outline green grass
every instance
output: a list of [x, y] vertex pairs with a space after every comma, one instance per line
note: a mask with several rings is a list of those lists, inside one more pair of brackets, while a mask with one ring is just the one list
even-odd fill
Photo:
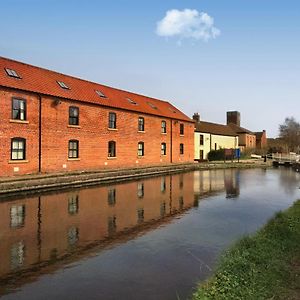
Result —
[[286, 211], [277, 213], [275, 217], [269, 221], [265, 227], [259, 231], [253, 236], [245, 237], [224, 254], [214, 276], [197, 289], [193, 296], [193, 300], [200, 299], [253, 299], [257, 300], [262, 299], [300, 299], [300, 199], [293, 206]]

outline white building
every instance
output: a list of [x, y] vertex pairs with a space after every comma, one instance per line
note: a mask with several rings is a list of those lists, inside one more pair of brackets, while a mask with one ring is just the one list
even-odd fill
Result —
[[196, 122], [195, 121], [195, 126], [194, 141], [195, 145], [194, 149], [195, 151], [194, 156], [195, 160], [207, 160], [207, 154], [212, 150], [217, 150], [222, 148], [227, 149], [237, 149], [239, 144], [238, 134], [232, 130], [230, 126], [215, 123], [200, 121], [200, 117], [199, 114], [194, 114], [193, 118]]

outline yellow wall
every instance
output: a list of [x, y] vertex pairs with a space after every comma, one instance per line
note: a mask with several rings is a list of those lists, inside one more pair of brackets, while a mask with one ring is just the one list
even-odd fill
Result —
[[[234, 149], [238, 148], [238, 137], [218, 135], [211, 134], [205, 133], [195, 132], [195, 136], [194, 140], [195, 144], [195, 151], [194, 155], [195, 159], [200, 159], [200, 150], [204, 150], [204, 156], [203, 154], [204, 159], [207, 159], [207, 155], [211, 150], [215, 150], [215, 142], [217, 145], [217, 150], [222, 148], [226, 148], [229, 149], [234, 148]], [[200, 145], [200, 135], [204, 135], [204, 145]]]

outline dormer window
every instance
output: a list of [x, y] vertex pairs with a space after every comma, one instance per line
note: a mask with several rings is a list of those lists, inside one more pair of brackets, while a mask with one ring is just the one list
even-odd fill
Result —
[[103, 98], [107, 98], [107, 96], [99, 90], [94, 91], [96, 92], [99, 97]]
[[133, 100], [129, 98], [126, 98], [126, 100], [130, 103], [134, 105], [137, 105], [137, 103]]
[[5, 68], [5, 70], [8, 76], [21, 79], [21, 78], [18, 73], [14, 70], [13, 69]]
[[57, 82], [61, 88], [66, 89], [70, 89], [65, 83], [61, 81], [57, 81]]
[[154, 109], [158, 109], [157, 108], [153, 103], [149, 102], [147, 102], [148, 105]]

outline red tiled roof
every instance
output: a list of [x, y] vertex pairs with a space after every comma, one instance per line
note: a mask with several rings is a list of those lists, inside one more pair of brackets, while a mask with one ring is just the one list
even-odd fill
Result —
[[237, 136], [237, 135], [229, 126], [215, 123], [200, 121], [195, 124], [196, 130], [194, 131], [198, 132], [209, 133], [218, 135], [231, 136]]
[[[129, 92], [88, 81], [59, 73], [2, 57], [0, 57], [0, 85], [5, 87], [14, 88], [26, 91], [62, 98], [96, 104], [109, 107], [127, 110], [154, 115], [181, 120], [193, 122], [190, 118], [168, 102]], [[5, 68], [11, 69], [17, 72], [21, 79], [11, 77], [6, 73]], [[58, 81], [65, 83], [70, 89], [64, 89], [59, 86]], [[104, 94], [107, 98], [102, 98], [95, 92], [97, 90]], [[132, 103], [128, 98], [134, 101], [136, 104]]]

